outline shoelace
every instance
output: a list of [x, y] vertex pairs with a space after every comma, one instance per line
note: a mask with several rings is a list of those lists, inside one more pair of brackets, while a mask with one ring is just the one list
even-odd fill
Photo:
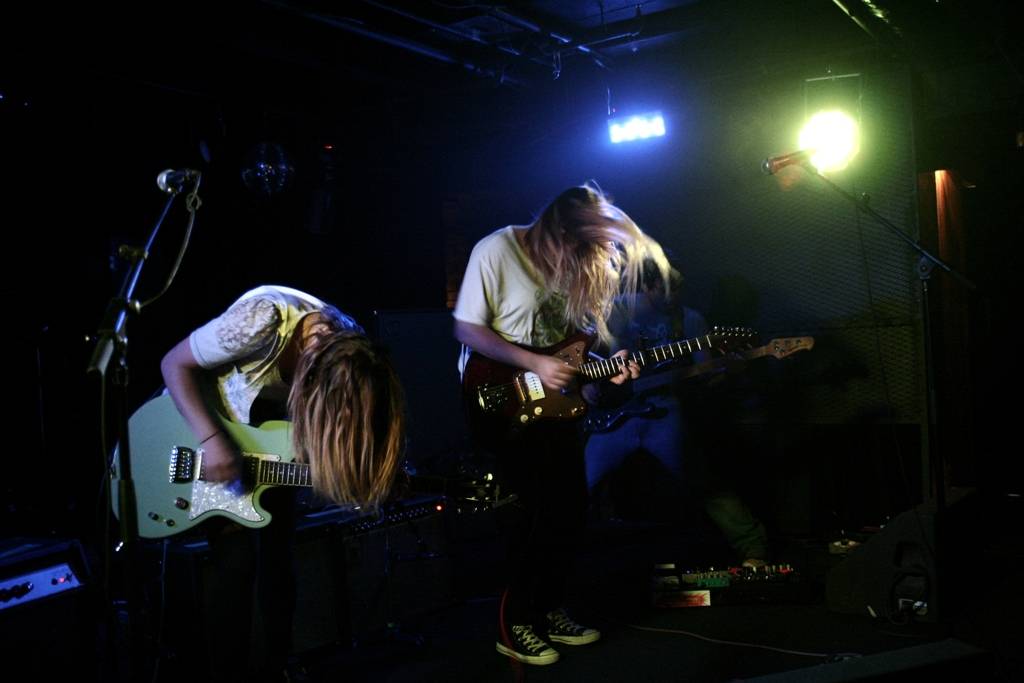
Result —
[[558, 610], [549, 617], [553, 625], [558, 629], [575, 634], [579, 634], [585, 630], [581, 625], [576, 623], [568, 616], [564, 610]]
[[538, 637], [530, 626], [513, 626], [512, 631], [518, 638], [525, 648], [531, 651], [538, 651], [546, 648], [546, 643]]

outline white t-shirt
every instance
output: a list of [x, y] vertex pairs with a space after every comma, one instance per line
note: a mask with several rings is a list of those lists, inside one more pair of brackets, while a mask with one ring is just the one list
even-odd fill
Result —
[[[559, 342], [567, 336], [570, 330], [565, 317], [565, 300], [563, 296], [548, 290], [516, 238], [515, 231], [526, 230], [523, 226], [507, 226], [481, 239], [471, 253], [453, 315], [456, 320], [490, 328], [507, 341], [537, 347], [545, 347]], [[465, 352], [459, 369], [464, 367]]]
[[201, 367], [212, 370], [217, 376], [217, 386], [221, 407], [232, 420], [249, 424], [252, 405], [258, 396], [282, 402], [287, 399], [288, 386], [282, 380], [279, 369], [280, 356], [303, 318], [310, 313], [317, 312], [335, 319], [340, 327], [362, 332], [362, 328], [351, 318], [316, 297], [292, 288], [267, 285], [246, 292], [222, 314], [196, 330], [189, 337], [189, 345], [194, 357]]

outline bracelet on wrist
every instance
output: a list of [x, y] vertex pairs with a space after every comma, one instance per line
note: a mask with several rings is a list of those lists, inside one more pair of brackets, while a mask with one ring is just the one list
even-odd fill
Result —
[[198, 442], [198, 445], [201, 445], [208, 441], [218, 434], [222, 433], [222, 430], [218, 429], [203, 439]]

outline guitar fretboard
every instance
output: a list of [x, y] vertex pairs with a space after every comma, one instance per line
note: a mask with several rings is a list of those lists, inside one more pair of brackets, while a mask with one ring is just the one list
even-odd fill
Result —
[[[312, 486], [311, 472], [308, 464], [302, 463], [277, 461], [249, 455], [244, 456], [245, 479], [255, 485], [267, 485], [308, 487]], [[205, 466], [203, 466], [199, 479], [205, 481]]]
[[256, 464], [253, 480], [258, 484], [307, 487], [312, 486], [310, 466], [304, 463], [273, 461], [252, 457]]
[[625, 357], [621, 356], [595, 361], [590, 361], [581, 365], [580, 370], [583, 375], [591, 379], [600, 379], [613, 376], [619, 373], [629, 360], [636, 362], [641, 368], [666, 361], [684, 358], [689, 356], [698, 351], [709, 350], [713, 347], [712, 334], [702, 336], [671, 343], [634, 352]]

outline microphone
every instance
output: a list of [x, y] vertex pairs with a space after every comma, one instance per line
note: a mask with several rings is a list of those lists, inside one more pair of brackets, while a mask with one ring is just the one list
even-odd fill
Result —
[[201, 173], [197, 170], [191, 169], [176, 170], [168, 169], [161, 172], [157, 177], [157, 184], [160, 190], [169, 194], [176, 194], [181, 191], [185, 183], [190, 180], [200, 177]]
[[761, 167], [764, 173], [771, 175], [776, 173], [780, 169], [789, 165], [806, 161], [814, 154], [815, 150], [811, 149], [806, 149], [786, 154], [767, 158], [762, 163]]

